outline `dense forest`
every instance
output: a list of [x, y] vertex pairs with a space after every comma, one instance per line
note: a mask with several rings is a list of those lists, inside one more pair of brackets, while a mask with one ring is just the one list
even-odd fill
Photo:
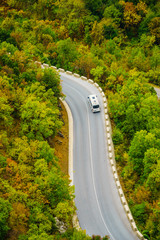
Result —
[[[0, 7], [0, 183], [0, 239], [21, 240], [34, 240], [69, 239], [74, 240], [91, 239], [82, 231], [78, 231], [72, 227], [72, 217], [75, 211], [75, 207], [73, 203], [74, 192], [67, 177], [61, 171], [58, 160], [50, 143], [62, 126], [62, 121], [59, 106], [59, 99], [62, 95], [59, 75], [52, 69], [42, 69], [35, 65], [34, 61], [39, 61], [81, 74], [96, 81], [103, 89], [108, 99], [109, 108], [113, 129], [113, 139], [118, 170], [121, 182], [127, 199], [138, 228], [148, 240], [160, 240], [160, 104], [152, 84], [160, 86], [160, 2], [156, 0], [132, 0], [128, 1], [108, 0], [1, 0]], [[57, 225], [57, 221], [63, 222], [66, 231], [61, 234]], [[93, 235], [92, 239], [101, 239]]]

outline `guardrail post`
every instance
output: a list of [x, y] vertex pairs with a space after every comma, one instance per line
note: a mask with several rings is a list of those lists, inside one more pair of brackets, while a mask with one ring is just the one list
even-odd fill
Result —
[[59, 67], [58, 71], [64, 73], [66, 71], [64, 69], [60, 68]]

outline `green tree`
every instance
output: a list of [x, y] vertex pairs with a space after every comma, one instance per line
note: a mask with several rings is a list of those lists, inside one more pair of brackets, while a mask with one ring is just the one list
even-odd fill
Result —
[[69, 35], [73, 40], [76, 39], [82, 39], [83, 35], [84, 35], [84, 31], [83, 22], [81, 19], [76, 19], [74, 20], [73, 20], [69, 23], [68, 28]]
[[160, 43], [160, 27], [159, 23], [160, 21], [160, 17], [157, 17], [153, 18], [149, 24], [149, 28], [152, 35], [154, 35], [158, 44]]
[[[127, 138], [132, 138], [135, 132], [140, 130], [145, 129], [149, 130], [153, 128], [153, 125], [158, 128], [159, 124], [159, 119], [158, 115], [159, 111], [159, 104], [156, 96], [153, 95], [156, 93], [151, 93], [151, 89], [149, 85], [141, 83], [148, 80], [136, 73], [134, 76], [130, 77], [128, 81], [123, 86], [115, 95], [110, 95], [111, 102], [109, 98], [109, 103], [111, 111], [111, 114], [113, 114], [114, 120], [117, 125], [122, 131], [124, 133], [129, 137]], [[135, 79], [135, 76], [138, 78], [139, 76], [139, 80]], [[134, 70], [133, 73], [134, 75]]]
[[78, 230], [74, 230], [73, 235], [71, 238], [73, 240], [91, 240], [91, 237], [87, 236], [85, 232], [86, 231], [81, 230], [77, 231]]
[[53, 217], [51, 217], [51, 213], [47, 213], [40, 204], [38, 204], [31, 208], [31, 213], [29, 221], [29, 230], [27, 233], [28, 240], [29, 239], [36, 239], [40, 238], [41, 239], [45, 239], [45, 237], [47, 237], [46, 239], [53, 239], [53, 236], [51, 236], [52, 228], [56, 226], [54, 226], [55, 223], [53, 219]]
[[3, 240], [4, 240], [6, 239], [6, 235], [9, 229], [10, 229], [7, 222], [9, 215], [11, 211], [12, 207], [8, 200], [6, 200], [0, 197], [0, 238]]
[[153, 198], [158, 199], [159, 195], [160, 187], [160, 162], [158, 159], [158, 163], [149, 175], [147, 179], [146, 184], [150, 189], [152, 191], [153, 197]]
[[40, 79], [38, 80], [40, 80], [42, 85], [44, 84], [44, 85], [46, 89], [46, 90], [51, 89], [52, 89], [53, 93], [54, 93], [55, 97], [59, 98], [61, 95], [61, 94], [60, 77], [58, 73], [53, 69], [51, 68], [47, 68], [49, 69], [44, 69], [42, 73], [42, 75], [40, 75]]
[[50, 146], [46, 141], [42, 141], [38, 143], [36, 154], [37, 154], [37, 158], [41, 159], [42, 158], [43, 160], [43, 157], [48, 164], [50, 163], [54, 163], [55, 166], [57, 162], [57, 160], [54, 154], [54, 149], [50, 147]]
[[135, 5], [131, 2], [122, 2], [122, 4], [124, 8], [123, 16], [125, 27], [125, 28], [129, 29], [131, 33], [134, 33], [135, 31], [135, 26], [139, 24], [141, 20], [142, 17], [138, 13]]
[[13, 119], [11, 115], [13, 111], [13, 110], [8, 101], [7, 95], [6, 97], [5, 94], [0, 90], [0, 115], [1, 125], [6, 126], [11, 126], [13, 122]]
[[101, 22], [94, 21], [93, 26], [91, 31], [91, 35], [92, 41], [95, 45], [97, 44], [101, 44], [104, 40], [104, 22], [107, 22], [104, 20], [100, 21]]
[[75, 207], [73, 206], [71, 206], [70, 202], [66, 201], [64, 202], [59, 202], [54, 210], [54, 213], [56, 217], [60, 220], [64, 222], [69, 226], [73, 225], [72, 224], [72, 219], [75, 212]]
[[121, 21], [122, 15], [122, 11], [121, 11], [118, 9], [117, 8], [114, 4], [111, 5], [106, 7], [104, 11], [104, 14], [103, 14], [105, 18], [110, 18], [116, 23], [120, 23]]
[[113, 39], [118, 35], [118, 31], [116, 27], [116, 26], [113, 25], [115, 24], [106, 24], [108, 25], [104, 25], [104, 31], [103, 29], [104, 33], [104, 37], [107, 39]]
[[102, 11], [103, 1], [101, 0], [93, 1], [95, 0], [85, 0], [84, 3], [85, 1], [86, 8], [90, 10], [91, 11], [93, 15], [98, 15], [100, 17], [102, 15]]
[[151, 215], [150, 213], [149, 217], [146, 222], [146, 230], [145, 230], [143, 235], [145, 236], [146, 233], [146, 238], [148, 234], [152, 240], [152, 238], [158, 240], [160, 236], [159, 224], [160, 210], [159, 200], [155, 202], [154, 203], [151, 210], [152, 210]]
[[142, 173], [143, 175], [144, 169], [144, 163], [143, 161], [145, 152], [150, 148], [154, 148], [156, 145], [156, 139], [155, 135], [151, 133], [147, 133], [147, 131], [143, 130], [141, 130], [135, 134], [130, 146], [129, 151], [130, 160], [133, 164], [134, 169], [138, 174], [140, 177]]
[[[37, 100], [46, 102], [48, 106], [52, 107], [54, 106], [55, 108], [58, 104], [58, 100], [53, 91], [52, 88], [51, 88], [47, 87], [50, 89], [46, 90], [46, 87], [39, 82], [34, 82], [36, 83], [33, 83], [27, 87], [25, 89], [27, 93], [34, 95], [37, 99]], [[58, 91], [57, 89], [57, 93], [58, 95]], [[56, 88], [55, 86], [54, 89]], [[51, 87], [51, 83], [50, 86]], [[57, 87], [58, 89], [58, 86]]]
[[87, 76], [85, 77], [90, 78], [91, 74], [90, 75], [91, 69], [96, 68], [96, 61], [97, 59], [92, 55], [94, 54], [88, 53], [90, 54], [85, 54], [81, 56], [79, 60], [75, 61], [74, 66], [79, 69], [79, 73], [82, 75]]
[[9, 31], [6, 29], [1, 28], [0, 31], [0, 42], [2, 42], [7, 41], [10, 37], [10, 31]]
[[[140, 40], [140, 46], [146, 48], [144, 49], [148, 49], [154, 46], [155, 41], [155, 37], [153, 36], [149, 36], [145, 34], [142, 34]], [[147, 54], [147, 51], [146, 52]]]
[[38, 141], [30, 141], [30, 143], [28, 142], [28, 138], [25, 136], [21, 137], [23, 138], [17, 137], [13, 138], [10, 144], [13, 146], [10, 148], [8, 148], [8, 152], [10, 157], [17, 162], [23, 163], [27, 164], [32, 165], [35, 157], [35, 153], [37, 149], [38, 143]]
[[[35, 179], [35, 183], [38, 184], [41, 191], [43, 195], [47, 198], [50, 203], [51, 208], [55, 208], [59, 202], [67, 201], [71, 201], [73, 198], [73, 191], [72, 187], [69, 187], [69, 180], [63, 176], [59, 169], [58, 169], [55, 167], [54, 166], [47, 170], [47, 166], [44, 160], [45, 159], [40, 159], [35, 163], [36, 171], [37, 175]], [[39, 165], [40, 163], [41, 167], [40, 169]], [[63, 185], [63, 189], [62, 187]]]
[[131, 210], [133, 214], [136, 221], [140, 223], [139, 224], [144, 227], [145, 225], [145, 223], [148, 217], [148, 213], [147, 215], [148, 210], [145, 202], [143, 202], [140, 204], [133, 205], [135, 206], [131, 208]]
[[35, 139], [43, 140], [43, 138], [47, 138], [55, 135], [58, 129], [62, 126], [62, 122], [59, 119], [59, 111], [56, 107], [52, 108], [48, 107], [46, 103], [38, 101], [34, 96], [29, 96], [21, 107], [21, 117], [22, 121], [21, 125], [22, 129], [22, 134], [27, 134], [28, 137], [32, 139], [37, 138]]
[[0, 48], [3, 48], [1, 49], [5, 48], [7, 51], [8, 52], [11, 54], [12, 54], [16, 53], [14, 52], [18, 50], [17, 47], [16, 47], [12, 44], [5, 41], [3, 41], [0, 46]]
[[143, 161], [144, 163], [144, 173], [143, 175], [146, 180], [148, 176], [154, 169], [155, 169], [158, 162], [160, 158], [160, 150], [159, 150], [155, 148], [152, 148], [148, 149], [145, 153]]
[[57, 44], [58, 45], [57, 50], [57, 65], [58, 67], [62, 67], [66, 69], [67, 70], [71, 70], [73, 69], [71, 63], [73, 63], [77, 58], [78, 57], [76, 48], [75, 43], [72, 42], [70, 38], [64, 40], [60, 40]]
[[22, 233], [27, 232], [27, 225], [29, 217], [29, 209], [26, 208], [25, 204], [18, 202], [14, 202], [12, 205], [13, 208], [12, 209], [10, 213], [9, 220], [9, 225], [12, 230], [11, 231], [15, 233], [16, 237], [18, 237], [18, 235]]
[[140, 129], [147, 129], [149, 132], [149, 130], [154, 128], [158, 128], [160, 127], [159, 122], [159, 118], [160, 108], [159, 104], [157, 100], [157, 96], [153, 95], [152, 95], [149, 93], [145, 95], [143, 99], [141, 99], [141, 105], [138, 114], [139, 121], [140, 125]]
[[139, 35], [143, 34], [143, 33], [147, 34], [149, 31], [149, 24], [151, 20], [155, 17], [155, 13], [150, 9], [148, 9], [148, 13], [147, 11], [146, 15], [141, 22], [138, 29]]
[[155, 69], [159, 66], [160, 66], [160, 48], [158, 46], [154, 46], [153, 50], [152, 51], [152, 56], [150, 58], [150, 63], [152, 68]]
[[121, 131], [119, 131], [121, 130], [115, 127], [113, 130], [112, 139], [114, 144], [117, 145], [121, 144], [123, 141], [123, 135]]
[[6, 167], [7, 163], [6, 161], [6, 157], [5, 157], [1, 155], [0, 156], [0, 168], [2, 168]]
[[97, 82], [99, 82], [101, 78], [101, 77], [104, 73], [104, 71], [103, 67], [99, 66], [95, 67], [97, 68], [92, 68], [90, 72], [94, 77], [94, 80]]

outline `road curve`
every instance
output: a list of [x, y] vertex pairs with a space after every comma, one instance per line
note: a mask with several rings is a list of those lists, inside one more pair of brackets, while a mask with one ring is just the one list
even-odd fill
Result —
[[[76, 78], [65, 73], [60, 73], [62, 81], [62, 86], [63, 92], [66, 96], [66, 100], [71, 110], [73, 117], [73, 150], [73, 183], [75, 186], [75, 202], [77, 209], [77, 213], [81, 229], [86, 229], [86, 233], [91, 236], [94, 235], [98, 235], [102, 236], [109, 235], [111, 240], [135, 240], [139, 239], [132, 230], [120, 200], [111, 169], [108, 157], [106, 138], [103, 105], [101, 96], [96, 87], [78, 78]], [[94, 93], [98, 96], [102, 111], [99, 113], [92, 113], [87, 101], [87, 96]]]
[[157, 94], [157, 96], [160, 100], [160, 88], [158, 87], [154, 87], [155, 90]]

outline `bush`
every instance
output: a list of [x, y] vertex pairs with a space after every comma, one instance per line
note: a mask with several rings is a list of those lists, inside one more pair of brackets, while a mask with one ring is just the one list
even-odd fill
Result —
[[132, 207], [131, 210], [134, 216], [134, 218], [141, 226], [145, 226], [146, 221], [148, 217], [147, 211], [146, 204], [145, 202], [140, 203], [142, 204], [137, 204]]
[[6, 157], [5, 157], [1, 155], [0, 156], [0, 166], [1, 168], [5, 168], [7, 166]]
[[10, 210], [11, 212], [11, 205], [8, 201], [3, 199], [4, 198], [0, 198], [0, 238], [1, 240], [5, 240], [6, 239], [6, 235], [9, 229], [7, 222], [7, 221], [9, 215]]
[[112, 139], [114, 144], [117, 145], [121, 144], [123, 141], [123, 135], [121, 131], [119, 131], [121, 130], [115, 127], [113, 131]]

